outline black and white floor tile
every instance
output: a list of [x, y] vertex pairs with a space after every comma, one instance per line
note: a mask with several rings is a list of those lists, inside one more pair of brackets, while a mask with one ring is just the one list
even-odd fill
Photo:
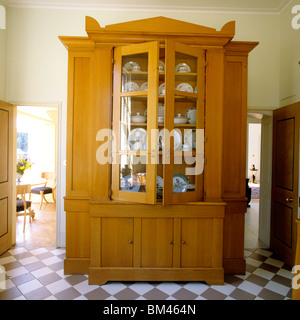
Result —
[[65, 257], [65, 249], [57, 248], [37, 248], [30, 251], [24, 247], [15, 247], [0, 256], [0, 268], [5, 274], [5, 280], [1, 282], [0, 291], [0, 300], [289, 300], [292, 296], [291, 282], [293, 275], [290, 268], [268, 250], [259, 249], [255, 250], [245, 250], [245, 255], [247, 267], [246, 275], [226, 275], [224, 285], [208, 285], [204, 282], [109, 282], [104, 285], [88, 285], [88, 275], [64, 275], [63, 266], [63, 261]]

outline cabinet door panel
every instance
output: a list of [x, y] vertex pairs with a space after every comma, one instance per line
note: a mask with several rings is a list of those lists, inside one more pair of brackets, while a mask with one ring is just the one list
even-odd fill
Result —
[[212, 219], [182, 219], [181, 258], [181, 267], [207, 267], [212, 265], [212, 248], [213, 226]]
[[142, 267], [172, 267], [173, 241], [173, 219], [169, 219], [143, 218], [142, 221], [142, 242], [141, 246], [142, 252], [141, 257], [141, 263]]
[[133, 264], [133, 218], [103, 218], [102, 221], [102, 267], [131, 267]]
[[112, 155], [113, 159], [112, 170], [112, 195], [113, 199], [138, 202], [141, 203], [156, 203], [156, 164], [152, 157], [158, 153], [156, 151], [157, 147], [156, 139], [152, 140], [151, 137], [157, 126], [158, 81], [159, 42], [155, 41], [151, 42], [117, 47], [114, 52], [114, 57], [115, 61], [114, 68], [113, 117], [113, 127], [116, 138], [112, 148]]
[[165, 110], [167, 117], [165, 121], [165, 129], [167, 129], [163, 137], [163, 154], [166, 159], [170, 158], [170, 163], [164, 162], [164, 178], [163, 200], [164, 204], [182, 203], [186, 202], [203, 200], [204, 140], [204, 103], [205, 81], [205, 52], [204, 50], [170, 40], [168, 39], [166, 47], [166, 81]]

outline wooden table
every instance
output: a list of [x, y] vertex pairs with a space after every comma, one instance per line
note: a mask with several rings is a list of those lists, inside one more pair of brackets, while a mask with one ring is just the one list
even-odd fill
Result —
[[47, 183], [48, 180], [46, 179], [41, 178], [39, 179], [22, 179], [20, 182], [16, 181], [16, 185], [23, 185], [30, 184], [32, 186], [42, 185], [46, 183]]

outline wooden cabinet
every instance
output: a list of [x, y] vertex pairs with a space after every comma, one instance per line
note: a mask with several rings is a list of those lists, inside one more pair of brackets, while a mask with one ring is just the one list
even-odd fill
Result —
[[94, 19], [86, 17], [86, 37], [60, 37], [68, 52], [67, 186], [65, 199], [66, 223], [66, 246], [65, 273], [89, 273], [89, 283], [103, 283], [108, 280], [127, 281], [206, 281], [210, 283], [223, 283], [225, 272], [245, 273], [243, 250], [244, 214], [246, 210], [245, 188], [247, 88], [247, 64], [248, 54], [258, 43], [234, 42], [235, 22], [230, 22], [224, 25], [220, 31], [202, 26], [162, 17], [140, 20], [101, 27]]
[[195, 267], [199, 266], [212, 267], [212, 250], [211, 235], [213, 231], [213, 223], [212, 219], [207, 219], [203, 220], [197, 219], [186, 219], [182, 219], [181, 251], [181, 267]]
[[137, 204], [121, 202], [95, 202], [91, 205], [90, 212], [92, 230], [91, 235], [91, 262], [89, 268], [89, 283], [104, 283], [109, 280], [122, 281], [162, 281], [167, 280], [188, 281], [195, 280], [218, 284], [223, 284], [224, 271], [222, 267], [223, 233], [223, 223], [225, 208], [225, 203], [189, 203], [189, 212], [186, 211], [186, 205], [163, 206], [159, 205]]
[[205, 55], [204, 50], [180, 43], [169, 39], [162, 48], [158, 41], [116, 47], [114, 51], [113, 122], [113, 129], [115, 141], [112, 145], [112, 200], [130, 200], [136, 202], [152, 204], [158, 203], [169, 204], [203, 200], [204, 154], [204, 97]]
[[141, 267], [172, 267], [173, 263], [173, 257], [174, 235], [174, 219], [168, 218], [141, 218]]
[[101, 243], [102, 245], [101, 250], [102, 266], [107, 267], [132, 267], [133, 263], [133, 247], [134, 243], [133, 228], [133, 218], [106, 218], [102, 219], [101, 234]]

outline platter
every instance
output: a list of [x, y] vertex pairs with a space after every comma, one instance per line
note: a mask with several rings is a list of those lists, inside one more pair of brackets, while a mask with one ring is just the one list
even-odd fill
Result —
[[187, 121], [191, 124], [196, 124], [197, 118], [197, 109], [195, 108], [191, 108], [187, 110], [186, 113], [186, 118], [190, 119]]
[[140, 68], [139, 64], [133, 61], [129, 61], [131, 62], [126, 63], [123, 68], [127, 71], [141, 71]]
[[147, 149], [147, 132], [145, 129], [141, 128], [138, 128], [131, 130], [128, 137], [128, 141], [130, 148], [130, 150], [139, 151], [143, 151]]
[[191, 71], [190, 66], [185, 63], [181, 63], [177, 64], [175, 68], [175, 72], [179, 72], [179, 73], [181, 72], [186, 73], [190, 73]]
[[195, 147], [196, 141], [196, 133], [195, 129], [187, 129], [189, 130], [185, 130], [184, 137], [184, 145], [186, 145], [188, 149], [188, 151], [192, 151]]
[[184, 175], [180, 174], [174, 174], [173, 177], [173, 193], [177, 193], [186, 192], [186, 187], [188, 183], [188, 180]]
[[138, 192], [140, 189], [140, 181], [137, 176], [133, 175], [129, 174], [131, 175], [126, 175], [120, 182], [120, 189], [124, 191]]
[[126, 82], [124, 86], [124, 92], [128, 92], [139, 91], [139, 85], [137, 83], [130, 81], [131, 82]]
[[[181, 151], [182, 147], [182, 142], [181, 131], [178, 129], [174, 129], [174, 151]], [[159, 150], [164, 150], [164, 130], [166, 129], [162, 129], [159, 131], [158, 138], [158, 146]]]
[[159, 187], [163, 187], [163, 178], [161, 176], [157, 175], [157, 186]]
[[176, 86], [176, 90], [181, 91], [193, 93], [193, 88], [190, 84], [186, 83], [180, 83], [180, 84]]
[[165, 70], [165, 66], [164, 62], [160, 60], [159, 63], [159, 72], [164, 72]]
[[158, 105], [158, 117], [164, 117], [164, 104], [160, 103]]
[[163, 95], [161, 96], [165, 95], [165, 83], [162, 83], [159, 87], [158, 89], [159, 95]]
[[139, 89], [140, 91], [144, 91], [148, 90], [148, 82], [144, 82], [140, 87]]

